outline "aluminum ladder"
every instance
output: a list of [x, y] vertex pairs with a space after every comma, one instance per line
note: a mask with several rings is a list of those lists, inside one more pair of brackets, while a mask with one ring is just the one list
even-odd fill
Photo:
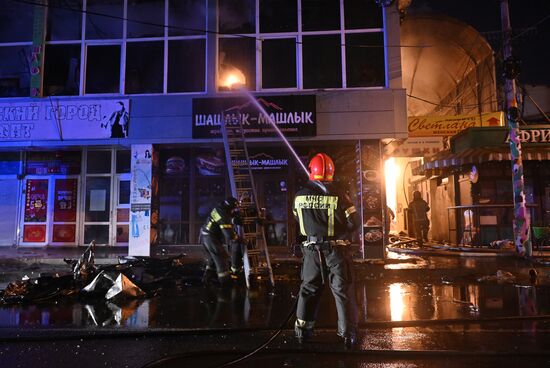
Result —
[[225, 110], [220, 127], [223, 139], [226, 160], [232, 196], [239, 200], [242, 219], [242, 224], [237, 227], [237, 233], [244, 239], [243, 252], [243, 262], [246, 287], [250, 288], [253, 283], [268, 279], [273, 287], [274, 281], [272, 268], [263, 226], [259, 220], [264, 218], [258, 207], [257, 193], [250, 164], [248, 151], [245, 138], [245, 134], [241, 122], [241, 113], [226, 114]]

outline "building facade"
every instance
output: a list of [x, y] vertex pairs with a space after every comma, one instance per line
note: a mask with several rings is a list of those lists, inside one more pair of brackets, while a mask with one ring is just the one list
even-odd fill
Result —
[[[37, 5], [1, 0], [2, 9], [10, 9], [0, 15], [0, 141], [2, 210], [0, 214], [1, 245], [78, 246], [94, 240], [101, 245], [127, 245], [146, 230], [145, 244], [197, 244], [199, 229], [210, 207], [230, 193], [217, 116], [235, 101], [246, 101], [249, 97], [231, 89], [227, 79], [235, 78], [253, 97], [262, 102], [304, 162], [312, 153], [324, 151], [335, 156], [337, 168], [366, 220], [375, 228], [382, 224], [383, 183], [381, 140], [403, 138], [407, 136], [405, 91], [401, 88], [401, 63], [399, 47], [399, 14], [395, 5], [385, 8], [374, 3], [354, 0], [292, 1], [231, 0], [51, 1]], [[266, 230], [269, 245], [290, 246], [295, 239], [294, 222], [291, 215], [292, 194], [306, 180], [292, 154], [276, 135], [257, 131], [249, 138], [260, 205], [266, 208], [268, 219]], [[380, 253], [382, 228], [358, 233], [354, 240], [363, 244], [368, 237]]]

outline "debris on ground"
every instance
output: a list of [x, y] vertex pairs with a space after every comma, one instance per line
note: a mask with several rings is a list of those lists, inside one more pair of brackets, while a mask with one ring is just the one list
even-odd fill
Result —
[[508, 239], [504, 239], [502, 240], [497, 240], [490, 242], [489, 247], [489, 248], [494, 249], [515, 249], [515, 245], [513, 241], [513, 240]]
[[162, 288], [164, 282], [180, 280], [184, 277], [185, 264], [184, 255], [167, 258], [129, 257], [123, 257], [119, 259], [119, 264], [100, 266], [95, 265], [94, 259], [95, 241], [92, 241], [78, 260], [63, 259], [70, 267], [70, 271], [62, 273], [44, 274], [36, 278], [30, 278], [26, 276], [20, 280], [10, 282], [4, 290], [0, 290], [0, 304], [6, 304], [30, 302], [34, 303], [69, 296], [76, 296], [82, 299], [102, 299], [106, 300], [143, 298], [156, 295]]
[[496, 274], [494, 275], [490, 275], [484, 276], [477, 278], [478, 283], [479, 282], [490, 281], [496, 281], [500, 283], [511, 283], [515, 282], [516, 278], [513, 274], [507, 271], [497, 270]]

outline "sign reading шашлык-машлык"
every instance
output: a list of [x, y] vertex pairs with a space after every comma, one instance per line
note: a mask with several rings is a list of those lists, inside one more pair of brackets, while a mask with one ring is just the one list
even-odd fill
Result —
[[225, 120], [226, 125], [241, 123], [247, 137], [272, 137], [277, 135], [269, 120], [270, 119], [276, 123], [279, 130], [286, 136], [293, 137], [316, 136], [316, 102], [315, 95], [288, 95], [284, 96], [256, 96], [257, 102], [267, 111], [268, 117], [262, 112], [251, 101], [244, 97], [212, 98], [193, 98], [193, 118], [192, 134], [193, 138], [221, 138], [220, 123]]

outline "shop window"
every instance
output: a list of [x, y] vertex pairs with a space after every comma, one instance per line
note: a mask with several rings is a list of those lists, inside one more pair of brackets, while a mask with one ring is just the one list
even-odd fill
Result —
[[225, 0], [218, 2], [219, 12], [219, 31], [226, 34], [241, 33], [255, 33], [255, 1], [245, 0]]
[[118, 93], [120, 84], [120, 45], [103, 45], [101, 46], [88, 46], [87, 51], [86, 76], [86, 93]]
[[128, 38], [160, 37], [164, 37], [164, 0], [144, 0], [140, 1], [128, 1], [127, 16], [128, 20], [127, 25], [127, 34]]
[[255, 59], [256, 47], [254, 38], [224, 38], [219, 40], [219, 48], [220, 52], [219, 57], [220, 68], [219, 73], [222, 76], [229, 72], [230, 73], [236, 69], [244, 74], [246, 81], [245, 86], [250, 90], [255, 89], [256, 80], [255, 75]]
[[200, 92], [205, 90], [205, 40], [174, 40], [169, 42], [168, 51], [168, 93], [179, 92]]
[[31, 46], [13, 46], [11, 47], [0, 47], [0, 97], [18, 97], [29, 96], [30, 76], [30, 66], [28, 60], [30, 60]]
[[296, 38], [288, 39], [267, 39], [262, 42], [262, 88], [295, 88], [297, 83], [296, 78]]
[[353, 0], [344, 0], [345, 29], [383, 28], [382, 15], [382, 8], [377, 5], [375, 1]]
[[80, 58], [81, 48], [80, 44], [57, 44], [53, 45], [46, 45], [44, 73], [44, 91], [45, 95], [53, 96], [58, 95], [78, 95], [80, 82]]
[[109, 225], [85, 225], [84, 230], [84, 243], [87, 244], [91, 243], [94, 239], [96, 242], [96, 244], [109, 244]]
[[160, 152], [160, 176], [159, 205], [160, 209], [159, 214], [159, 221], [160, 227], [159, 240], [160, 244], [180, 244], [188, 242], [190, 212], [190, 208], [189, 198], [190, 194], [189, 177], [190, 172], [189, 161], [190, 153], [186, 150], [164, 150]]
[[101, 0], [87, 0], [86, 10], [90, 13], [86, 13], [86, 39], [118, 39], [122, 38], [123, 10], [123, 1]]
[[259, 9], [260, 7], [260, 32], [264, 33], [283, 32], [297, 32], [297, 5], [296, 0], [260, 0]]
[[[339, 88], [342, 86], [341, 49], [340, 35], [331, 35], [327, 36], [303, 36], [303, 50], [304, 88]], [[321, 60], [324, 62], [319, 62]]]
[[513, 191], [511, 178], [504, 179], [506, 180], [501, 179], [497, 179], [495, 183], [496, 187], [496, 201], [499, 203], [513, 203]]
[[[380, 31], [376, 33], [370, 33], [350, 34], [346, 35], [346, 65], [347, 87], [361, 87], [384, 86], [385, 82], [384, 52], [383, 43], [383, 35]], [[374, 47], [360, 47], [363, 45], [368, 45]]]
[[163, 42], [139, 42], [137, 43], [128, 43], [127, 46], [125, 89], [127, 94], [150, 93], [163, 93], [164, 46]]
[[195, 214], [201, 222], [205, 221], [211, 210], [226, 198], [225, 183], [225, 178], [216, 178], [212, 177], [207, 179], [203, 178], [197, 183], [196, 188], [197, 193], [196, 202]]
[[0, 0], [0, 43], [7, 42], [28, 42], [32, 41], [33, 27], [33, 17], [34, 11], [33, 7], [30, 3], [18, 2], [10, 0]]
[[19, 174], [21, 161], [19, 152], [0, 152], [0, 175], [14, 175]]
[[169, 5], [169, 36], [174, 36], [197, 35], [205, 34], [204, 30], [206, 29], [206, 0], [169, 0], [168, 7]]
[[95, 151], [90, 149], [87, 153], [87, 174], [107, 174], [111, 173], [111, 150], [99, 150]]
[[131, 161], [131, 151], [129, 150], [117, 150], [116, 153], [116, 172], [117, 174], [126, 173], [130, 173]]
[[340, 0], [302, 0], [302, 23], [303, 31], [315, 31], [336, 30], [340, 30]]
[[25, 169], [25, 175], [47, 175], [51, 174], [74, 175], [80, 174], [81, 162], [81, 152], [67, 151], [57, 152], [50, 151], [46, 152], [26, 152]]
[[130, 202], [130, 181], [128, 180], [121, 181], [119, 183], [119, 205], [124, 204], [129, 204]]
[[110, 221], [110, 199], [111, 177], [86, 177], [86, 201], [85, 222], [106, 222]]
[[48, 4], [47, 29], [46, 39], [49, 41], [52, 40], [81, 40], [82, 18], [82, 0], [49, 0]]

